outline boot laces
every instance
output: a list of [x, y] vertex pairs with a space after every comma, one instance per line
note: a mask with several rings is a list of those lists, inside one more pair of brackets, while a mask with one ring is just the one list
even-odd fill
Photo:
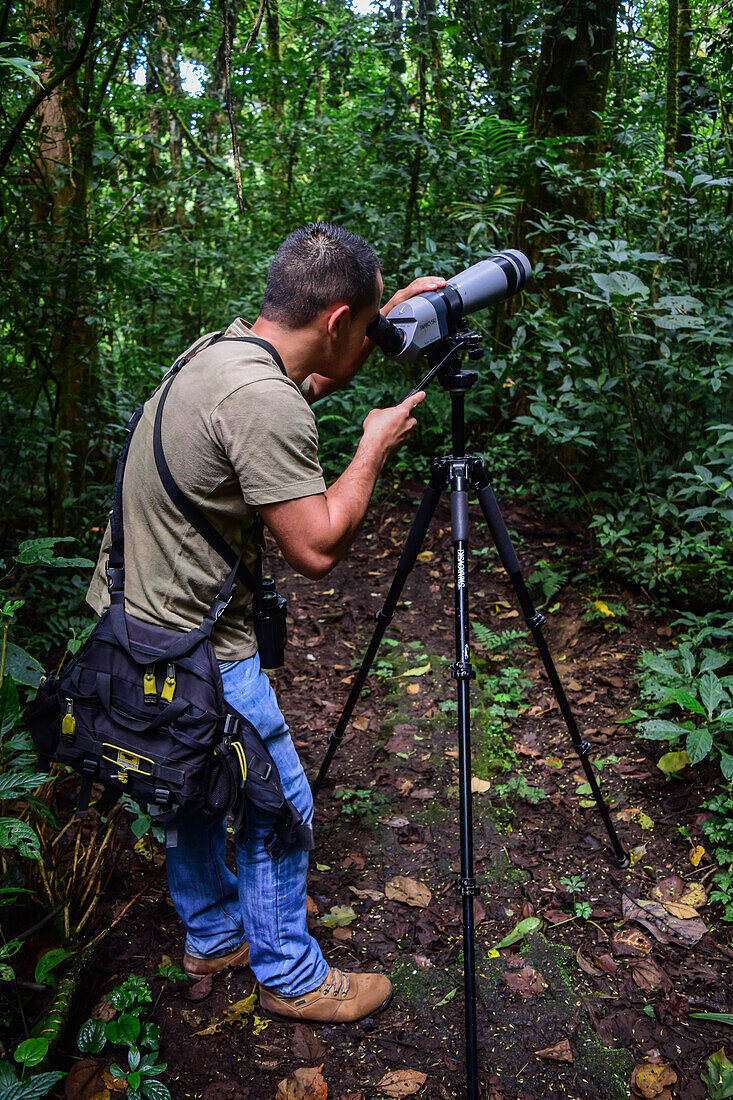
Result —
[[333, 990], [333, 995], [344, 997], [348, 994], [350, 986], [350, 978], [348, 974], [335, 968], [330, 968], [326, 980], [321, 988], [322, 993], [327, 997]]

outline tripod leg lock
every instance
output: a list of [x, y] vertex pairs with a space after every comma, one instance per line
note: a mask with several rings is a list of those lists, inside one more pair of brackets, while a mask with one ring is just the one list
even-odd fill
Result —
[[540, 611], [536, 611], [532, 616], [526, 616], [526, 622], [531, 629], [540, 629], [547, 621], [544, 615]]
[[459, 878], [454, 884], [453, 889], [455, 893], [462, 897], [471, 897], [479, 895], [481, 891], [473, 878]]
[[384, 623], [387, 625], [393, 621], [394, 615], [392, 614], [385, 614], [383, 609], [378, 610], [374, 617], [376, 622], [380, 623]]
[[469, 662], [460, 661], [449, 665], [452, 678], [459, 680], [467, 680], [476, 679], [476, 673]]
[[591, 744], [585, 740], [581, 740], [577, 748], [577, 754], [581, 759], [589, 756], [592, 749]]

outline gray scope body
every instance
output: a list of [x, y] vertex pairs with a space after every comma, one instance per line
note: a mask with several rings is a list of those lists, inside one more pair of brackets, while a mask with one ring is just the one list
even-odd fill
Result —
[[419, 295], [409, 299], [391, 311], [386, 318], [379, 315], [368, 327], [367, 334], [388, 356], [404, 361], [412, 361], [426, 352], [431, 345], [456, 331], [457, 323], [464, 316], [507, 298], [522, 289], [532, 272], [530, 262], [523, 253], [513, 249], [508, 249], [488, 259], [481, 261], [448, 280], [444, 288]]

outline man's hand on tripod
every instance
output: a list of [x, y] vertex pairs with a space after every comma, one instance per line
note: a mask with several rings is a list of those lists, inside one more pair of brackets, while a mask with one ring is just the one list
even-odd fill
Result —
[[384, 461], [397, 451], [404, 443], [417, 422], [413, 412], [426, 396], [424, 390], [407, 396], [399, 405], [385, 409], [372, 409], [363, 422], [363, 436], [359, 448], [374, 453], [381, 457], [380, 468]]

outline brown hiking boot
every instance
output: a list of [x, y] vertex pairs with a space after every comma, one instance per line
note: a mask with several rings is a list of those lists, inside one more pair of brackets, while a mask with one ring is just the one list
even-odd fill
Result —
[[330, 967], [325, 980], [316, 990], [293, 997], [283, 997], [260, 985], [260, 1005], [265, 1012], [291, 1019], [325, 1023], [346, 1023], [355, 1021], [378, 1012], [388, 1004], [392, 995], [392, 984], [385, 975], [376, 973], [345, 972]]
[[223, 955], [200, 958], [185, 952], [183, 959], [183, 969], [191, 977], [200, 978], [210, 974], [215, 974], [231, 968], [249, 965], [250, 955], [249, 943], [245, 940], [243, 944], [233, 952]]

